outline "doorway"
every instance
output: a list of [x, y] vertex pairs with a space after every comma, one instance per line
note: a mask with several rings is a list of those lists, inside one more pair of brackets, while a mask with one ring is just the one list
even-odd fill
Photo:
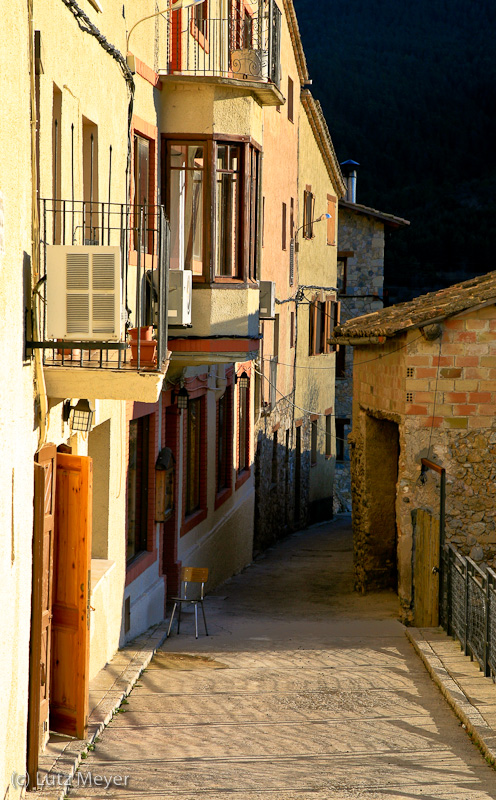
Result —
[[367, 533], [364, 551], [364, 563], [367, 587], [381, 589], [391, 588], [397, 591], [398, 582], [397, 549], [396, 497], [398, 474], [399, 442], [399, 431], [398, 424], [387, 419], [381, 419], [366, 415], [365, 470], [366, 508], [364, 508], [367, 518]]

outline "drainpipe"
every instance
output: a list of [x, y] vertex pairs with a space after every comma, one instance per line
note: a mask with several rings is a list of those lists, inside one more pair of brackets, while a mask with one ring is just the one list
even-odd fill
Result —
[[348, 160], [340, 163], [340, 165], [347, 184], [347, 193], [345, 198], [347, 202], [356, 203], [357, 166], [360, 166], [358, 162], [352, 160]]

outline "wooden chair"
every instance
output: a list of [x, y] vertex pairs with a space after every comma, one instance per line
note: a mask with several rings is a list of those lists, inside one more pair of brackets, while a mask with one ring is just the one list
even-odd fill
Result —
[[[204, 587], [207, 580], [209, 571], [207, 568], [183, 567], [181, 571], [181, 588], [180, 597], [173, 597], [174, 604], [167, 633], [167, 637], [169, 637], [175, 613], [177, 607], [179, 607], [177, 633], [180, 633], [181, 612], [183, 603], [188, 603], [194, 605], [195, 615], [195, 630], [196, 638], [198, 638], [198, 605], [201, 605], [205, 628], [205, 632], [208, 637], [208, 633], [204, 607]], [[188, 583], [200, 584], [200, 596], [192, 598], [187, 596], [188, 590]]]

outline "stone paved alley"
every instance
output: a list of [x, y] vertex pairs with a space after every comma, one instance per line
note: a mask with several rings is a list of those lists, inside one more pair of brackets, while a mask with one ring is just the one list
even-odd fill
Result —
[[327, 800], [419, 798], [442, 800], [483, 800], [496, 797], [496, 772], [488, 766], [427, 674], [397, 619], [397, 598], [391, 593], [362, 596], [352, 592], [352, 556], [349, 518], [340, 519], [290, 536], [206, 599], [207, 620], [211, 636], [195, 640], [192, 616], [185, 617], [179, 637], [174, 632], [160, 649], [128, 699], [101, 736], [96, 748], [82, 763], [78, 775], [130, 776], [126, 787], [112, 785], [106, 790], [82, 785], [69, 791], [73, 798], [159, 798], [163, 800], [228, 800]]

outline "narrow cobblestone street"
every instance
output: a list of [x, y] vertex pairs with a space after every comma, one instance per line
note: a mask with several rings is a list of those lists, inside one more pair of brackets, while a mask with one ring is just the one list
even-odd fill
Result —
[[[179, 637], [174, 630], [121, 708], [79, 769], [70, 798], [149, 798], [192, 800], [197, 798], [255, 800], [327, 800], [419, 798], [442, 800], [483, 800], [496, 797], [496, 772], [488, 766], [431, 680], [397, 620], [397, 598], [391, 592], [364, 596], [353, 593], [350, 518], [343, 518], [290, 536], [206, 599], [209, 634], [195, 641], [192, 614], [185, 614]], [[129, 777], [124, 787], [113, 784], [106, 789], [90, 785], [89, 775]]]

